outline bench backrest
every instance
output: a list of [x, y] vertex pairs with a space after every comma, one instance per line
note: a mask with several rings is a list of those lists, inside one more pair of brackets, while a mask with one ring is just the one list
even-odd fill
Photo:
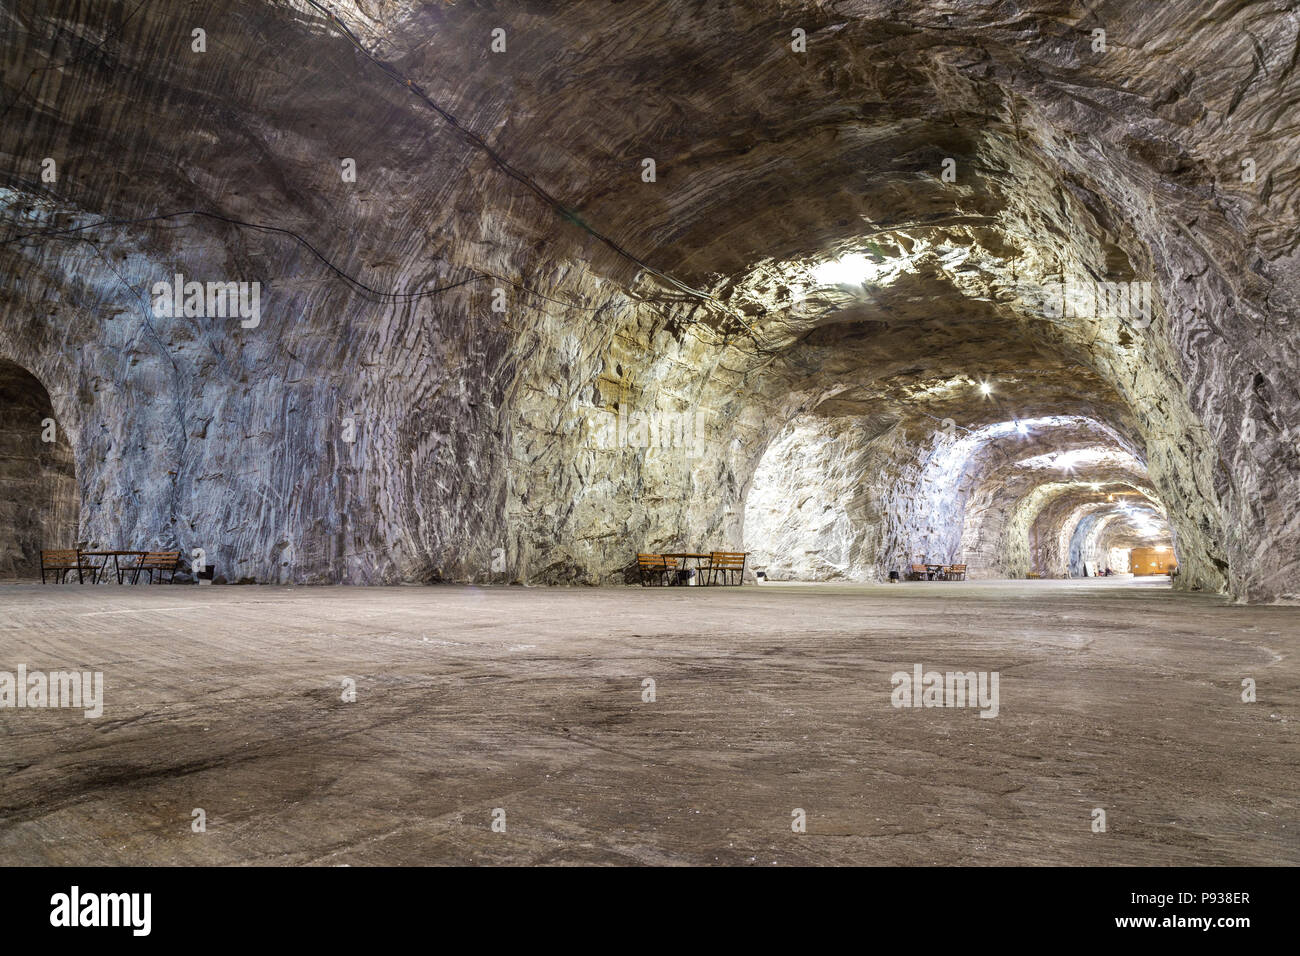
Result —
[[927, 570], [927, 566], [923, 564], [911, 564], [911, 571], [914, 573], [925, 573]]
[[141, 558], [140, 567], [144, 568], [165, 569], [172, 569], [179, 563], [180, 552], [174, 551], [172, 552], [148, 552]]
[[79, 551], [75, 549], [64, 549], [60, 550], [41, 550], [42, 567], [47, 568], [55, 568], [74, 567], [78, 566]]
[[743, 569], [746, 557], [746, 553], [724, 552], [716, 552], [711, 552], [710, 563], [713, 568], [726, 569]]
[[967, 569], [967, 564], [958, 564], [950, 566], [949, 570], [952, 572], [965, 573]]
[[637, 562], [639, 567], [651, 567], [660, 568], [664, 566], [664, 559], [662, 555], [651, 553], [637, 553]]

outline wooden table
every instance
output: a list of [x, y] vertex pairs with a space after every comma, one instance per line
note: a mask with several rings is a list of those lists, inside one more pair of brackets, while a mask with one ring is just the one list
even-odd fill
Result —
[[90, 557], [101, 556], [106, 558], [105, 565], [106, 569], [107, 557], [113, 557], [114, 567], [118, 580], [121, 585], [123, 574], [132, 568], [121, 569], [119, 558], [124, 556], [128, 557], [132, 556], [143, 558], [148, 552], [136, 550], [102, 550], [100, 551], [82, 551], [82, 555]]
[[684, 562], [691, 560], [695, 561], [697, 574], [702, 571], [705, 563], [711, 560], [711, 553], [681, 552], [683, 553], [661, 553], [664, 558], [673, 558], [679, 561]]
[[[700, 576], [702, 582], [702, 571], [712, 559], [713, 552], [706, 553], [688, 552], [682, 552], [678, 553], [661, 553], [664, 558], [673, 558], [683, 562], [693, 560], [697, 563], [695, 569]], [[751, 554], [751, 552], [744, 552], [745, 556]], [[731, 552], [730, 553], [738, 554], [741, 552]]]

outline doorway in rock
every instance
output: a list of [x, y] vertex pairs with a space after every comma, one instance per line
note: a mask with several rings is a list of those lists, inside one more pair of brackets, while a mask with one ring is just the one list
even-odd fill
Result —
[[0, 579], [30, 580], [39, 578], [40, 549], [75, 547], [79, 506], [72, 447], [61, 423], [57, 421], [48, 391], [35, 376], [21, 366], [0, 358]]
[[1159, 576], [1177, 574], [1177, 556], [1168, 544], [1132, 548], [1129, 552], [1129, 563], [1132, 574], [1137, 577]]

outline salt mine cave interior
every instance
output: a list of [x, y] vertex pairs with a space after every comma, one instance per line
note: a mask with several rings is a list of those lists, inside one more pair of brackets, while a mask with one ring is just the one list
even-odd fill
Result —
[[[916, 815], [942, 802], [947, 823], [918, 823], [960, 863], [1300, 863], [1295, 736], [1300, 589], [1300, 17], [1290, 3], [814, 0], [436, 2], [432, 0], [0, 0], [3, 70], [0, 205], [0, 669], [77, 666], [105, 672], [104, 718], [33, 715], [0, 794], [0, 860], [33, 863], [552, 863], [923, 862]], [[952, 740], [1004, 735], [965, 791], [913, 754], [935, 744], [928, 710], [898, 715], [888, 676], [917, 662], [1002, 673], [999, 720], [963, 720]], [[1080, 808], [1128, 799], [1130, 827], [1064, 837], [1067, 732], [1093, 740]], [[396, 809], [354, 784], [341, 804], [323, 780], [332, 761], [353, 762], [431, 804], [410, 842], [387, 837]], [[192, 788], [255, 793], [202, 843], [188, 839]], [[735, 795], [754, 812], [727, 832], [673, 821], [665, 808]], [[564, 811], [650, 772], [623, 752], [670, 767], [630, 810]], [[807, 773], [824, 809], [795, 841], [778, 777]], [[442, 770], [414, 768], [392, 734], [437, 726]], [[990, 815], [1022, 835], [967, 853], [962, 815]], [[494, 792], [542, 786], [511, 812], [518, 837], [486, 828]], [[870, 773], [914, 784], [856, 812], [847, 792]], [[334, 829], [330, 841], [282, 807], [291, 790]], [[1245, 797], [1224, 781], [1229, 756], [1263, 780]], [[1156, 711], [1203, 720], [1151, 743]], [[381, 703], [337, 704], [340, 673]], [[234, 665], [247, 672], [227, 710], [213, 702]], [[174, 804], [184, 826], [162, 837], [153, 816]], [[1180, 839], [1153, 830], [1153, 807], [1181, 822]], [[497, 750], [493, 719], [513, 726], [516, 742]], [[117, 811], [138, 829], [112, 836], [104, 818]], [[1251, 807], [1252, 819], [1211, 814], [1216, 804]], [[645, 703], [642, 680], [653, 676], [664, 704]], [[575, 753], [570, 735], [613, 750]]]

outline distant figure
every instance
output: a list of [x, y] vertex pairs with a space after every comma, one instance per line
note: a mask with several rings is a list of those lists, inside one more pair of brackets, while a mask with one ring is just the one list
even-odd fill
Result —
[[1113, 572], [1112, 571], [1108, 566], [1107, 566], [1104, 571], [1104, 576], [1111, 576]]

